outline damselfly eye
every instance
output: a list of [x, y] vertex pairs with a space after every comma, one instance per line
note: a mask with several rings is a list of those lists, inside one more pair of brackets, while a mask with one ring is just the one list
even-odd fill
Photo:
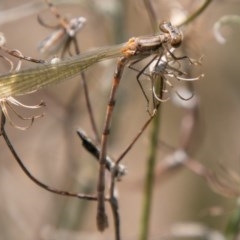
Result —
[[171, 43], [172, 47], [176, 48], [180, 46], [182, 42], [182, 36], [178, 36], [176, 37], [171, 39]]

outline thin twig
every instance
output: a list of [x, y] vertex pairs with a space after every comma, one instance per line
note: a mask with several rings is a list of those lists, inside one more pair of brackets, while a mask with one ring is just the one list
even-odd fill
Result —
[[128, 146], [118, 158], [116, 161], [116, 165], [118, 165], [120, 162], [126, 155], [137, 141], [141, 136], [146, 129], [153, 119], [156, 113], [156, 111], [154, 111], [154, 112], [145, 123], [142, 127], [138, 133], [134, 138], [130, 144]]
[[24, 56], [19, 50], [15, 49], [11, 50], [4, 46], [1, 46], [0, 49], [4, 51], [10, 55], [19, 59], [28, 61], [40, 64], [42, 64], [46, 63], [46, 61], [41, 59], [35, 59], [31, 57], [27, 56]]
[[[121, 239], [120, 224], [120, 219], [119, 208], [118, 199], [116, 195], [116, 186], [115, 188], [116, 174], [114, 170], [113, 169], [111, 176], [111, 180], [109, 192], [109, 201], [111, 208], [113, 216], [114, 223], [115, 239], [115, 240], [119, 240]], [[117, 164], [115, 169], [117, 169]]]
[[[91, 101], [90, 100], [88, 86], [86, 80], [86, 76], [84, 71], [83, 70], [80, 74], [81, 76], [84, 93], [86, 103], [89, 116], [91, 124], [92, 129], [94, 134], [95, 140], [98, 142], [96, 143], [100, 143], [100, 136], [98, 132], [95, 119], [93, 114]], [[77, 55], [80, 55], [80, 49], [77, 42], [76, 37], [74, 37], [73, 40], [75, 48]]]
[[158, 111], [157, 112], [154, 119], [153, 120], [153, 125], [151, 134], [150, 151], [148, 155], [146, 167], [145, 183], [143, 197], [144, 197], [143, 204], [143, 209], [141, 221], [140, 238], [140, 240], [147, 240], [148, 238], [150, 219], [151, 208], [153, 191], [154, 185], [154, 172], [156, 159], [157, 155], [158, 145], [158, 139], [160, 126], [160, 122], [161, 104], [159, 103]]
[[0, 132], [6, 144], [13, 156], [15, 160], [16, 160], [20, 167], [27, 176], [36, 184], [40, 187], [48, 191], [56, 194], [61, 195], [72, 197], [80, 198], [80, 199], [96, 201], [98, 197], [94, 196], [85, 194], [73, 193], [66, 191], [59, 190], [49, 186], [39, 180], [32, 175], [28, 169], [27, 169], [22, 161], [16, 152], [5, 130], [5, 125], [6, 119], [3, 113], [1, 115], [1, 132]]
[[[82, 141], [82, 145], [88, 152], [94, 156], [97, 161], [99, 161], [100, 152], [100, 148], [96, 146], [91, 139], [87, 137], [83, 130], [79, 129], [78, 128], [77, 133], [78, 135]], [[126, 174], [126, 167], [123, 165], [114, 163], [114, 161], [110, 156], [106, 156], [105, 159], [105, 166], [108, 171], [112, 173], [113, 171], [114, 173], [116, 178], [119, 179]]]

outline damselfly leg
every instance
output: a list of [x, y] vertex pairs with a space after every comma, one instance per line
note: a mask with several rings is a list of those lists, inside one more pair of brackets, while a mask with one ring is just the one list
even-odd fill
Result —
[[[195, 78], [183, 77], [187, 75], [182, 69], [182, 64], [185, 59], [191, 64], [200, 64], [200, 62], [191, 59], [187, 56], [178, 57], [174, 55], [173, 51], [176, 50], [173, 48], [169, 51], [168, 46], [164, 45], [162, 53], [153, 57], [141, 70], [135, 67], [135, 63], [141, 62], [138, 60], [130, 64], [129, 67], [131, 69], [138, 72], [137, 77], [138, 82], [145, 98], [147, 102], [147, 110], [151, 116], [151, 112], [149, 108], [149, 99], [145, 91], [142, 86], [141, 81], [141, 77], [148, 77], [151, 82], [151, 90], [152, 96], [153, 110], [156, 102], [167, 102], [170, 98], [169, 94], [174, 88], [174, 83], [171, 82], [171, 79], [175, 79], [179, 81], [194, 81], [200, 79], [201, 75]], [[182, 96], [176, 89], [175, 91], [176, 95], [183, 100], [188, 100], [192, 98], [193, 94], [191, 96], [187, 97]], [[156, 85], [159, 85], [160, 81], [162, 81], [163, 87], [160, 88], [161, 92], [162, 93], [156, 92]], [[164, 97], [167, 93], [168, 96]]]

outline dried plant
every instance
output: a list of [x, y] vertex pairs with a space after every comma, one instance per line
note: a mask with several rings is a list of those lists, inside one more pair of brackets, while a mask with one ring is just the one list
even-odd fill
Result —
[[[195, 91], [195, 81], [203, 78], [204, 74], [194, 74], [193, 69], [202, 64], [202, 56], [197, 60], [190, 58], [188, 47], [189, 42], [185, 41], [185, 26], [194, 24], [195, 18], [199, 18], [212, 1], [206, 0], [195, 10], [175, 26], [169, 21], [164, 21], [160, 23], [158, 32], [148, 36], [132, 37], [126, 43], [91, 50], [81, 53], [77, 34], [84, 31], [83, 25], [88, 24], [85, 17], [66, 18], [50, 0], [44, 0], [45, 4], [56, 19], [57, 24], [48, 24], [39, 12], [36, 16], [40, 25], [53, 31], [40, 43], [39, 50], [42, 54], [53, 59], [44, 60], [26, 56], [18, 50], [8, 49], [4, 35], [0, 35], [0, 46], [2, 62], [9, 67], [9, 71], [1, 75], [0, 79], [1, 135], [13, 156], [23, 171], [35, 184], [48, 191], [56, 194], [88, 201], [93, 201], [97, 203], [96, 215], [97, 229], [102, 232], [108, 227], [109, 218], [105, 203], [109, 204], [112, 214], [114, 234], [116, 240], [124, 239], [121, 227], [123, 219], [121, 218], [120, 203], [117, 186], [119, 181], [127, 181], [127, 168], [122, 162], [139, 139], [150, 125], [153, 126], [149, 137], [150, 145], [146, 150], [147, 156], [143, 195], [144, 195], [139, 239], [143, 240], [150, 239], [150, 223], [154, 183], [154, 179], [169, 175], [176, 169], [187, 169], [204, 179], [207, 185], [216, 192], [223, 195], [238, 197], [240, 193], [235, 185], [239, 184], [238, 174], [226, 169], [219, 175], [192, 157], [189, 150], [195, 132], [198, 126], [200, 98]], [[78, 128], [77, 133], [85, 150], [93, 156], [99, 166], [96, 188], [96, 194], [80, 193], [55, 188], [38, 179], [28, 170], [9, 137], [6, 128], [6, 121], [16, 129], [25, 130], [32, 126], [36, 119], [44, 115], [39, 113], [24, 117], [16, 108], [23, 108], [31, 111], [47, 105], [42, 101], [36, 105], [26, 105], [17, 100], [19, 96], [38, 91], [47, 86], [69, 79], [75, 76], [79, 76], [84, 90], [87, 111], [93, 134], [93, 140], [82, 130]], [[111, 124], [113, 118], [118, 89], [126, 68], [135, 73], [137, 83], [147, 105], [148, 118], [142, 124], [136, 134], [132, 136], [130, 142], [118, 157], [110, 157], [109, 147]], [[112, 59], [117, 59], [102, 130], [100, 135], [93, 112], [95, 106], [91, 102], [87, 76], [84, 71], [100, 61]], [[170, 147], [171, 153], [157, 164], [158, 153], [163, 144], [159, 144], [159, 130], [162, 124], [161, 118], [163, 102], [172, 101], [176, 106], [180, 106], [184, 112], [180, 126], [179, 143], [177, 147]], [[209, 240], [213, 231], [198, 224], [194, 225], [185, 224], [180, 232], [170, 230], [164, 237], [178, 236], [194, 229], [192, 236], [204, 236]], [[147, 0], [143, 2], [154, 32], [158, 25], [157, 14], [153, 1]], [[215, 24], [215, 35], [220, 42], [225, 42], [219, 30], [222, 25], [230, 20], [225, 18]], [[24, 69], [21, 67], [23, 60], [35, 65]], [[28, 123], [23, 126], [14, 121], [12, 114], [22, 121]], [[146, 91], [145, 82], [150, 83], [150, 87]], [[107, 170], [111, 174], [107, 180], [106, 176]], [[217, 239], [221, 239], [222, 235], [219, 231]], [[234, 237], [239, 231], [234, 228]], [[56, 53], [60, 53], [60, 57], [56, 57]], [[69, 127], [74, 129], [74, 125]], [[74, 102], [75, 94], [72, 99]]]

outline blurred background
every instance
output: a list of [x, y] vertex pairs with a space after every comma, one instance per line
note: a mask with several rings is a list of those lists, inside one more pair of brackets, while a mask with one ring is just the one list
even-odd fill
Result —
[[[188, 154], [224, 181], [229, 188], [239, 187], [240, 156], [239, 137], [240, 100], [239, 65], [240, 60], [238, 54], [240, 35], [239, 26], [235, 24], [223, 27], [222, 32], [227, 41], [223, 46], [214, 37], [213, 26], [222, 16], [231, 14], [240, 15], [240, 2], [236, 0], [216, 0], [195, 20], [182, 28], [184, 35], [183, 52], [192, 58], [198, 59], [203, 56], [202, 67], [192, 67], [197, 72], [192, 72], [193, 77], [203, 72], [205, 77], [193, 83], [195, 95], [198, 100], [197, 113], [194, 120], [195, 126], [187, 145]], [[43, 100], [48, 106], [37, 113], [45, 111], [45, 116], [35, 121], [32, 127], [25, 131], [20, 131], [7, 124], [6, 129], [14, 147], [29, 170], [40, 180], [59, 189], [83, 193], [96, 193], [98, 165], [94, 158], [84, 150], [76, 133], [77, 128], [82, 128], [90, 137], [94, 137], [87, 112], [81, 81], [76, 78], [17, 99], [27, 104], [36, 104]], [[169, 234], [179, 224], [190, 233], [192, 224], [203, 232], [207, 229], [219, 234], [225, 231], [228, 222], [236, 207], [238, 194], [229, 194], [224, 190], [213, 188], [201, 177], [184, 167], [179, 167], [174, 172], [161, 174], [161, 161], [171, 154], [172, 149], [181, 146], [184, 129], [181, 124], [188, 111], [170, 101], [161, 106], [161, 128], [159, 132], [159, 144], [158, 159], [155, 175], [154, 196], [152, 206], [149, 239], [160, 239]], [[21, 170], [11, 154], [2, 138], [0, 138], [0, 239], [40, 239], [44, 240], [63, 239], [113, 239], [113, 229], [110, 210], [108, 212], [111, 226], [103, 233], [98, 233], [95, 222], [96, 203], [52, 194], [36, 186]], [[134, 0], [85, 0], [53, 1], [63, 16], [70, 18], [82, 16], [88, 20], [77, 36], [82, 53], [95, 48], [126, 42], [130, 37], [153, 34], [151, 23], [144, 1]], [[0, 0], [0, 31], [4, 33], [7, 40], [6, 46], [11, 49], [19, 49], [24, 55], [36, 58], [52, 59], [42, 55], [38, 52], [38, 44], [53, 31], [42, 26], [37, 21], [38, 14], [47, 22], [53, 25], [59, 23], [43, 1]], [[118, 185], [122, 235], [125, 240], [138, 239], [142, 212], [144, 179], [149, 149], [150, 126], [134, 147], [122, 161], [127, 168], [127, 174]], [[117, 158], [137, 133], [148, 118], [146, 102], [137, 84], [135, 72], [126, 68], [119, 90], [113, 120], [108, 154]], [[102, 62], [91, 67], [85, 71], [94, 114], [99, 132], [101, 132], [116, 59]], [[192, 14], [204, 1], [184, 0], [177, 1], [155, 0], [152, 3], [159, 22], [165, 20], [178, 21], [182, 16]], [[6, 65], [2, 60], [1, 73], [8, 71]], [[33, 114], [27, 110], [24, 114]]]

